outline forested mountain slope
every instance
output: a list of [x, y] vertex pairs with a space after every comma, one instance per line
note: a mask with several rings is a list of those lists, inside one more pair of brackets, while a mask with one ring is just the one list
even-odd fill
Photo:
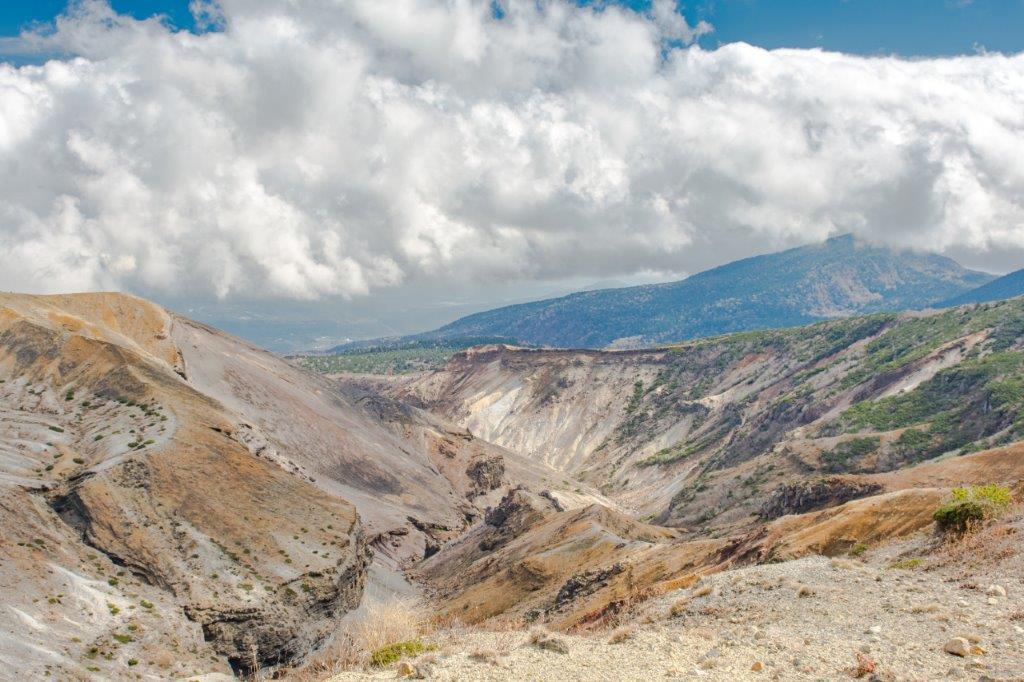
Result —
[[671, 283], [581, 292], [558, 298], [504, 307], [465, 317], [435, 331], [409, 338], [434, 339], [501, 336], [526, 344], [562, 347], [601, 348], [613, 343], [633, 347], [748, 330], [793, 326], [823, 319], [873, 312], [921, 309], [984, 284], [993, 276], [968, 270], [949, 258], [869, 244], [847, 234], [822, 243], [737, 261]]

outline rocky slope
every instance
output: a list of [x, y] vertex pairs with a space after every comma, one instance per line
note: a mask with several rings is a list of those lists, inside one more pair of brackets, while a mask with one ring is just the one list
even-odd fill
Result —
[[450, 418], [480, 437], [542, 461], [597, 486], [622, 509], [641, 517], [707, 535], [744, 527], [759, 517], [767, 495], [778, 486], [824, 476], [845, 475], [846, 492], [819, 493], [836, 502], [854, 493], [864, 478], [916, 464], [1012, 442], [1024, 438], [1024, 390], [1024, 300], [1015, 300], [918, 314], [882, 314], [827, 322], [796, 329], [745, 333], [641, 351], [528, 350], [494, 345], [457, 354], [444, 370], [394, 383], [392, 393]]
[[[939, 546], [928, 533], [887, 545], [856, 559], [812, 557], [787, 562], [745, 567], [708, 576], [688, 589], [675, 590], [638, 606], [622, 626], [593, 633], [551, 634], [525, 629], [440, 631], [428, 639], [437, 649], [401, 664], [398, 671], [437, 680], [607, 680], [700, 679], [729, 681], [738, 679], [1017, 680], [1024, 676], [1024, 580], [1018, 535], [1022, 528], [1019, 520], [996, 527], [980, 544]], [[341, 674], [332, 681], [395, 678], [394, 666], [385, 670]]]
[[817, 244], [737, 261], [671, 283], [575, 293], [564, 297], [504, 307], [464, 317], [441, 328], [409, 339], [449, 339], [469, 337], [508, 337], [524, 344], [570, 347], [600, 348], [613, 344], [622, 347], [634, 347], [738, 331], [800, 325], [817, 320], [877, 311], [921, 309], [984, 284], [994, 277], [965, 269], [948, 258], [876, 246], [845, 234]]
[[548, 463], [570, 477], [599, 486], [607, 501], [601, 506], [565, 511], [534, 501], [510, 534], [502, 523], [485, 522], [423, 563], [416, 574], [435, 589], [449, 614], [471, 622], [517, 622], [534, 619], [561, 627], [581, 627], [649, 590], [661, 591], [721, 569], [819, 554], [833, 556], [917, 532], [932, 525], [932, 515], [955, 485], [997, 483], [1019, 490], [1024, 473], [1021, 418], [1024, 395], [1024, 301], [1013, 301], [925, 314], [887, 314], [823, 323], [799, 329], [741, 334], [646, 351], [565, 351], [486, 347], [458, 354], [442, 371], [391, 381], [391, 392], [463, 424], [475, 434]]
[[345, 390], [234, 339], [133, 297], [103, 294], [47, 297], [0, 295], [0, 559], [0, 576], [9, 599], [1, 615], [0, 655], [10, 670], [26, 677], [146, 674], [165, 677], [272, 666], [300, 659], [337, 631], [339, 618], [359, 605], [365, 591], [415, 590], [399, 570], [461, 532], [509, 489], [509, 481], [540, 481], [551, 474], [436, 417], [371, 392]]

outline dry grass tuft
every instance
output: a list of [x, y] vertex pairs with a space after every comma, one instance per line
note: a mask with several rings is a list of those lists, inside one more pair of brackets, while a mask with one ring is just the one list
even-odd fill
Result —
[[286, 679], [298, 682], [319, 682], [346, 671], [359, 667], [366, 659], [366, 654], [357, 646], [353, 637], [347, 633], [338, 633], [333, 640], [307, 662], [301, 669], [289, 672]]
[[470, 652], [468, 656], [471, 660], [482, 663], [486, 663], [495, 664], [499, 656], [497, 652], [491, 649], [477, 649]]
[[685, 613], [690, 602], [695, 599], [713, 594], [714, 588], [708, 584], [696, 586], [687, 594], [674, 602], [671, 606], [669, 612], [669, 617], [679, 617]]
[[669, 610], [669, 616], [673, 618], [679, 617], [685, 613], [690, 600], [689, 597], [684, 597], [675, 601], [671, 606]]
[[691, 591], [690, 595], [690, 599], [697, 598], [711, 595], [713, 591], [713, 587], [709, 584], [705, 584], [697, 587]]
[[529, 639], [529, 643], [534, 646], [540, 649], [564, 654], [568, 654], [569, 650], [567, 641], [563, 638], [546, 630], [544, 627], [536, 627], [530, 631]]
[[297, 682], [313, 682], [326, 679], [342, 672], [367, 665], [373, 652], [402, 643], [414, 641], [431, 630], [425, 610], [418, 601], [410, 599], [395, 599], [390, 601], [368, 604], [363, 612], [345, 632], [340, 632], [300, 670], [290, 673], [288, 678]]
[[619, 644], [631, 639], [635, 636], [635, 628], [630, 626], [625, 626], [616, 629], [610, 636], [608, 642], [610, 644]]
[[979, 523], [973, 524], [963, 533], [944, 536], [940, 550], [936, 552], [931, 564], [942, 566], [958, 566], [973, 573], [976, 569], [984, 567], [995, 567], [1009, 560], [1017, 560], [1021, 553], [1020, 527], [1024, 524], [1024, 509], [1017, 504], [1006, 516], [997, 521], [985, 524]]
[[415, 639], [424, 633], [427, 620], [424, 610], [419, 602], [409, 599], [396, 599], [386, 602], [381, 602], [368, 605], [365, 612], [356, 629], [358, 644], [367, 651], [373, 651], [392, 644]]
[[938, 613], [943, 610], [943, 606], [937, 602], [931, 602], [926, 604], [913, 606], [909, 611], [914, 614], [931, 613]]

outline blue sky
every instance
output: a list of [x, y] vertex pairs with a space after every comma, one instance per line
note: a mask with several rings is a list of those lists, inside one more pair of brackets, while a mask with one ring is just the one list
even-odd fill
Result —
[[[681, 9], [691, 24], [703, 19], [714, 25], [714, 31], [700, 40], [703, 47], [712, 48], [721, 43], [743, 41], [765, 47], [818, 47], [859, 54], [896, 54], [908, 56], [929, 56], [971, 53], [980, 47], [991, 51], [1020, 52], [1024, 47], [1024, 0], [694, 0], [681, 3]], [[11, 36], [30, 23], [49, 21], [63, 9], [67, 0], [5, 0], [0, 6], [0, 35]], [[141, 17], [163, 12], [176, 27], [192, 28], [187, 0], [111, 0], [116, 10]], [[641, 10], [649, 4], [649, 0], [625, 0], [624, 4]]]
[[[4, 0], [0, 5], [0, 33], [7, 36], [17, 34], [20, 29], [35, 22], [46, 22], [51, 20], [63, 10], [68, 4], [67, 0]], [[189, 0], [112, 0], [110, 4], [120, 13], [128, 13], [140, 18], [146, 17], [159, 13], [166, 14], [177, 27], [191, 27], [192, 19], [188, 9]]]

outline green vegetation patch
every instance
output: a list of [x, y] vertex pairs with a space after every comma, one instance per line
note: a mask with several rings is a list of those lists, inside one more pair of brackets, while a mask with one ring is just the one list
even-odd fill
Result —
[[850, 471], [858, 461], [876, 452], [880, 444], [880, 438], [876, 436], [854, 438], [838, 443], [833, 449], [823, 452], [821, 457], [825, 470], [832, 473]]
[[911, 391], [877, 400], [866, 400], [856, 403], [843, 413], [840, 419], [841, 427], [849, 433], [864, 430], [886, 431], [907, 428], [893, 444], [892, 453], [895, 464], [919, 461], [961, 448], [969, 450], [981, 439], [1003, 432], [1006, 439], [1024, 438], [1024, 352], [1003, 350], [967, 359], [958, 365], [943, 370]]
[[370, 661], [373, 666], [378, 667], [385, 667], [405, 657], [415, 656], [433, 649], [433, 646], [425, 644], [422, 639], [416, 639], [399, 642], [382, 647], [372, 652], [370, 656]]
[[719, 436], [717, 432], [695, 442], [681, 442], [669, 448], [663, 449], [651, 456], [637, 462], [635, 466], [642, 467], [671, 464], [685, 459], [702, 450], [709, 447], [715, 443]]
[[945, 344], [972, 333], [991, 329], [990, 349], [996, 351], [1009, 349], [1024, 332], [1024, 301], [1012, 300], [973, 308], [954, 308], [938, 314], [901, 320], [867, 345], [865, 354], [855, 370], [843, 378], [842, 387], [847, 388], [877, 376], [899, 371], [911, 363], [923, 358]]
[[933, 517], [941, 530], [962, 532], [974, 525], [999, 516], [1008, 509], [1012, 501], [1011, 493], [1007, 487], [994, 484], [955, 488], [949, 501], [940, 506]]

